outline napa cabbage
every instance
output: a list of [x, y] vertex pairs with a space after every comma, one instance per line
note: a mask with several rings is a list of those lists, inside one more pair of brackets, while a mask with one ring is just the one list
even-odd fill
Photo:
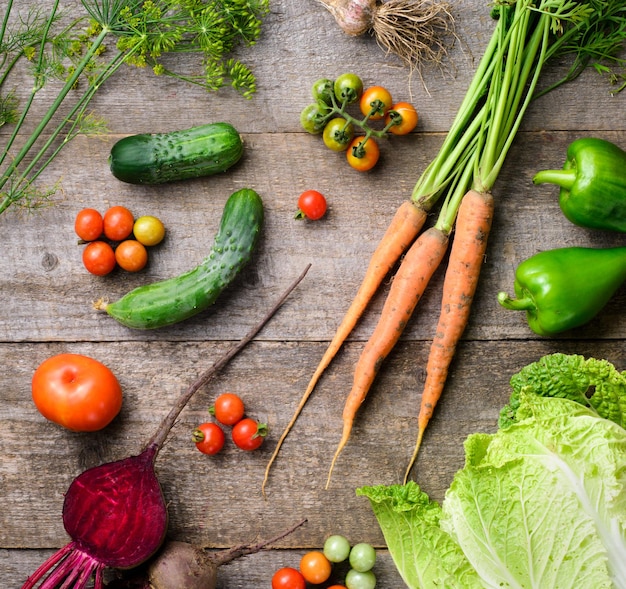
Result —
[[496, 434], [474, 433], [465, 440], [465, 466], [455, 474], [441, 504], [431, 500], [414, 481], [401, 485], [362, 487], [356, 493], [368, 498], [400, 575], [410, 589], [626, 589], [626, 431], [625, 427], [626, 377], [606, 361], [554, 353], [527, 367], [511, 379], [513, 393], [501, 416]]

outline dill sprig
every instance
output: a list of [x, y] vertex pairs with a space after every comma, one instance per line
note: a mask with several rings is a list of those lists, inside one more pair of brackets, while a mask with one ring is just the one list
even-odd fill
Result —
[[[58, 186], [40, 189], [35, 184], [38, 177], [64, 146], [79, 133], [91, 134], [106, 132], [104, 122], [86, 109], [100, 86], [124, 65], [151, 68], [156, 75], [166, 75], [213, 92], [229, 84], [247, 99], [256, 91], [255, 78], [250, 68], [231, 55], [239, 46], [248, 47], [254, 45], [260, 37], [263, 18], [269, 13], [269, 0], [81, 0], [86, 14], [64, 25], [58, 0], [53, 0], [51, 8], [33, 7], [11, 19], [15, 0], [9, 0], [0, 25], [0, 125], [15, 124], [14, 128], [0, 156], [0, 214], [15, 203], [34, 209], [49, 201]], [[62, 80], [63, 86], [31, 134], [20, 147], [15, 144], [37, 94], [51, 79]], [[20, 61], [28, 61], [33, 79], [31, 94], [20, 104], [12, 90], [5, 90], [12, 72]], [[201, 74], [179, 70], [184, 60], [172, 58], [176, 55], [194, 54], [200, 62]], [[63, 111], [61, 123], [55, 120], [62, 107]]]

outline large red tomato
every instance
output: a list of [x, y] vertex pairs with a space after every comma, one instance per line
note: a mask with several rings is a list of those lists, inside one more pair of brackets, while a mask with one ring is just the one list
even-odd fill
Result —
[[65, 353], [48, 358], [35, 371], [32, 381], [32, 395], [34, 403], [42, 415], [51, 421], [73, 431], [89, 432], [99, 430], [107, 426], [120, 411], [122, 404], [122, 391], [119, 382], [110, 369], [95, 359], [82, 355]]

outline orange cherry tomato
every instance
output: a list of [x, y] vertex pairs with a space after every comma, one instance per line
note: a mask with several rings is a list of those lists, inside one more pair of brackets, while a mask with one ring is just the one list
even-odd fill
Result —
[[389, 128], [389, 132], [396, 135], [406, 135], [415, 129], [419, 119], [417, 111], [410, 103], [404, 102], [397, 102], [387, 113], [385, 119], [386, 126], [393, 120], [398, 122]]
[[65, 353], [48, 358], [35, 370], [32, 380], [32, 397], [36, 407], [45, 418], [72, 431], [89, 432], [100, 430], [107, 426], [120, 411], [122, 404], [122, 390], [118, 380], [110, 369], [95, 359], [83, 355]]
[[381, 86], [373, 86], [366, 89], [363, 93], [360, 99], [360, 110], [364, 116], [369, 115], [369, 120], [379, 120], [383, 119], [385, 115], [391, 108], [393, 104], [392, 96], [388, 90]]
[[371, 137], [363, 144], [363, 137], [356, 137], [351, 143], [346, 152], [347, 161], [352, 168], [362, 172], [370, 170], [375, 166], [379, 159], [380, 151], [377, 142]]
[[130, 239], [124, 241], [118, 245], [115, 251], [115, 258], [120, 267], [129, 272], [136, 272], [141, 270], [146, 266], [148, 259], [148, 255], [146, 247], [138, 241]]
[[106, 211], [103, 217], [103, 227], [105, 236], [112, 241], [121, 241], [129, 237], [133, 230], [134, 222], [134, 217], [130, 210], [122, 206], [113, 206]]
[[91, 208], [87, 208], [80, 211], [76, 216], [74, 225], [75, 231], [79, 238], [85, 241], [92, 241], [97, 239], [103, 234], [103, 218], [99, 211]]
[[103, 276], [109, 274], [115, 268], [116, 264], [115, 253], [112, 247], [108, 243], [101, 241], [92, 241], [84, 248], [82, 258], [83, 264], [88, 271], [94, 275]]
[[319, 551], [312, 551], [304, 554], [300, 562], [299, 569], [307, 582], [314, 584], [321, 584], [328, 580], [332, 572], [332, 565], [325, 555]]

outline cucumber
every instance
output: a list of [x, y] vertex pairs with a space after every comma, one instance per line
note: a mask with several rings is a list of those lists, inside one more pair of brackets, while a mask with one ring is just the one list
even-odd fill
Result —
[[125, 137], [115, 143], [110, 151], [109, 164], [112, 174], [121, 181], [133, 184], [157, 184], [212, 175], [225, 171], [239, 161], [243, 153], [243, 144], [240, 134], [230, 123], [218, 122], [195, 127], [190, 129], [158, 134], [140, 134]]
[[95, 307], [106, 312], [120, 323], [128, 327], [138, 329], [152, 329], [174, 324], [189, 318], [207, 309], [233, 280], [250, 259], [259, 237], [264, 215], [262, 200], [253, 189], [241, 189], [230, 196], [225, 205], [222, 216], [220, 226], [209, 254], [197, 267], [179, 276], [138, 287], [113, 303], [97, 302]]

